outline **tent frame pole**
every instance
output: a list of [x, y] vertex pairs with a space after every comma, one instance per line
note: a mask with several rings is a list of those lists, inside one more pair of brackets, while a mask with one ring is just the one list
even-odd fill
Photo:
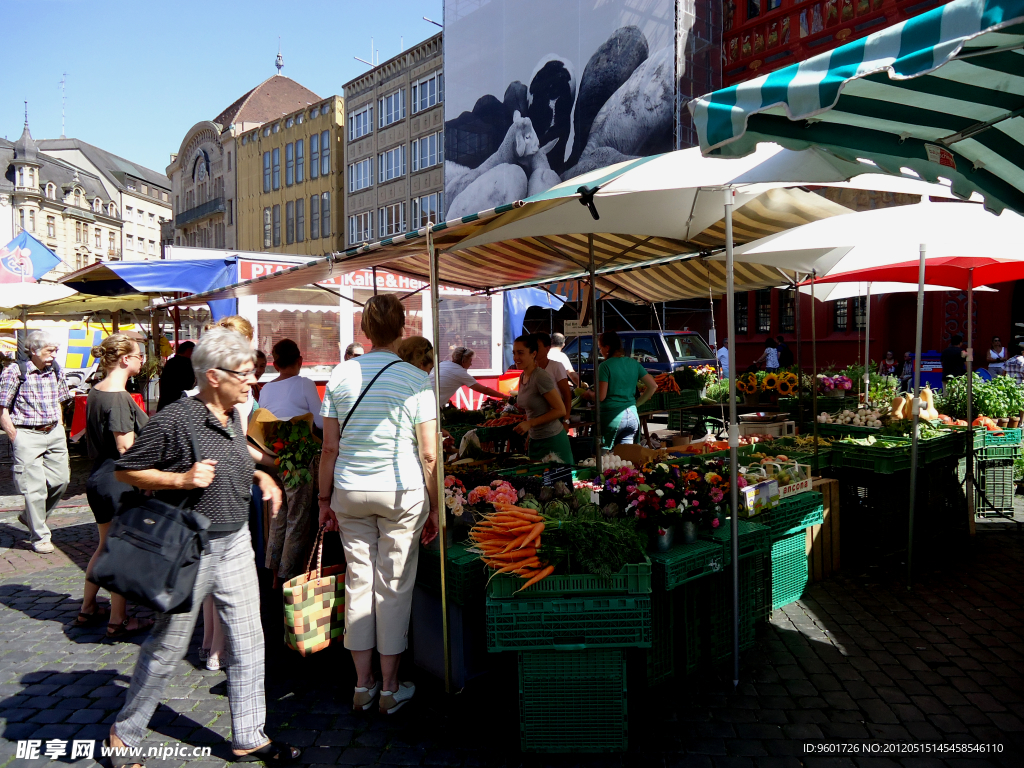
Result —
[[734, 690], [739, 686], [739, 558], [738, 535], [739, 510], [738, 477], [738, 451], [739, 437], [736, 398], [735, 294], [734, 277], [733, 210], [736, 192], [730, 188], [724, 191], [724, 210], [726, 257], [726, 285], [728, 328], [729, 390], [729, 487], [731, 516], [731, 545], [733, 624], [733, 680]]
[[817, 403], [817, 391], [818, 387], [817, 380], [816, 335], [816, 311], [815, 286], [816, 270], [812, 269], [811, 274], [811, 333], [812, 355], [811, 393], [812, 401], [812, 431], [814, 439], [814, 467], [820, 471], [819, 448], [819, 435]]
[[[927, 247], [923, 242], [920, 246], [916, 318], [915, 356], [914, 363], [914, 379], [912, 395], [912, 436], [908, 515], [907, 583], [907, 590], [912, 588], [913, 551], [919, 446], [920, 377], [923, 325], [923, 305]], [[969, 444], [973, 442], [973, 432], [969, 423], [968, 430]], [[968, 393], [968, 408], [970, 408], [970, 393]], [[967, 384], [970, 386], [970, 377]]]
[[869, 406], [870, 378], [870, 356], [869, 352], [870, 338], [871, 295], [871, 284], [869, 281], [867, 285], [865, 321], [864, 372], [863, 376], [864, 388], [864, 404]]
[[967, 349], [966, 364], [967, 386], [967, 414], [968, 430], [966, 468], [965, 472], [969, 535], [974, 536], [976, 532], [975, 526], [976, 502], [974, 490], [975, 482], [973, 460], [974, 456], [973, 447], [973, 421], [972, 417], [973, 391], [973, 267], [968, 269], [967, 282]]
[[796, 285], [794, 286], [795, 318], [794, 318], [796, 329], [796, 355], [797, 377], [798, 381], [796, 393], [797, 399], [797, 422], [801, 424], [804, 420], [805, 407], [802, 398], [802, 357], [801, 353], [802, 343], [802, 333], [801, 312], [800, 308], [801, 302], [801, 293], [799, 289], [800, 275], [796, 274]]
[[598, 344], [597, 305], [597, 291], [595, 269], [595, 259], [594, 236], [591, 232], [588, 237], [590, 293], [592, 328], [592, 357], [594, 361], [594, 393], [595, 415], [594, 431], [595, 467], [598, 479], [603, 476], [601, 430], [601, 418], [600, 414], [601, 406], [599, 392], [599, 377], [600, 353]]
[[[453, 690], [450, 643], [450, 630], [448, 614], [446, 580], [447, 543], [446, 538], [447, 523], [446, 518], [447, 513], [444, 496], [444, 487], [445, 473], [441, 416], [440, 376], [434, 375], [434, 391], [437, 410], [435, 439], [436, 473], [438, 504], [438, 531], [440, 555], [440, 579], [445, 688], [446, 693], [451, 694]], [[439, 371], [440, 362], [439, 291], [439, 259], [434, 246], [432, 235], [432, 222], [427, 226], [427, 244], [430, 266], [430, 281], [434, 371]], [[374, 290], [376, 296], [376, 269], [374, 268]]]

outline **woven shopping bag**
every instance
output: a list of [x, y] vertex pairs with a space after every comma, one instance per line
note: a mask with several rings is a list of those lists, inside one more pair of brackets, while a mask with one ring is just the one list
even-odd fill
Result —
[[[304, 656], [308, 656], [327, 647], [334, 639], [342, 637], [344, 633], [345, 582], [344, 577], [346, 566], [343, 564], [322, 568], [323, 539], [326, 532], [321, 526], [305, 573], [286, 581], [283, 586], [285, 641], [287, 646]], [[316, 569], [312, 567], [316, 557]]]

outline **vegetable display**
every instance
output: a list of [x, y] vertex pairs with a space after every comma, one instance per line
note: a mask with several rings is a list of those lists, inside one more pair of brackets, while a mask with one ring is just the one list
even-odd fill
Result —
[[876, 409], [860, 409], [855, 411], [845, 410], [833, 415], [823, 411], [817, 418], [817, 422], [825, 424], [848, 424], [852, 426], [869, 427], [881, 427], [883, 413]]
[[495, 571], [495, 575], [505, 573], [518, 576], [527, 581], [516, 591], [522, 591], [545, 578], [554, 572], [554, 567], [538, 557], [538, 550], [541, 545], [541, 536], [545, 528], [545, 518], [534, 510], [501, 502], [493, 502], [496, 512], [484, 516], [470, 532], [470, 537], [476, 549], [481, 552], [483, 562]]

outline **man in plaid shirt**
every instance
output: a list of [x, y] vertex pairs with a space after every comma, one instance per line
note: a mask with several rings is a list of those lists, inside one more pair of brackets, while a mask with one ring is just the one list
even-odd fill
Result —
[[[56, 340], [46, 331], [33, 331], [27, 338], [30, 361], [8, 365], [0, 376], [0, 426], [12, 442], [14, 453], [13, 477], [25, 500], [25, 512], [18, 518], [29, 530], [34, 551], [46, 554], [54, 551], [46, 521], [61, 498], [70, 480], [69, 461], [61, 404], [71, 398], [68, 386], [54, 359], [59, 346]], [[22, 365], [26, 376], [22, 382]]]
[[1014, 379], [1018, 385], [1024, 384], [1024, 343], [1020, 343], [1018, 350], [1017, 355], [1007, 360], [1002, 371], [1005, 375]]

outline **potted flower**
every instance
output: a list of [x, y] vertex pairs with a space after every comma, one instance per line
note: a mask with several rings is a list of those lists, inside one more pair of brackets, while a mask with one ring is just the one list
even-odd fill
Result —
[[752, 372], [748, 372], [738, 376], [736, 385], [737, 391], [743, 395], [745, 405], [757, 405], [759, 401], [759, 395], [761, 387], [756, 373]]

